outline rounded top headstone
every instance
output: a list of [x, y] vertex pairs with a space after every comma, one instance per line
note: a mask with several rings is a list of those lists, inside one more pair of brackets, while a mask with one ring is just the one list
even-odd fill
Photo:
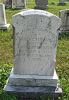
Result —
[[[56, 16], [46, 11], [41, 10], [37, 10], [31, 9], [30, 10], [26, 10], [19, 13], [13, 16], [13, 20], [14, 34], [14, 39], [15, 37], [14, 43], [15, 41], [14, 46], [14, 63], [15, 67], [14, 69], [14, 73], [19, 74], [30, 74], [47, 75], [53, 75], [54, 70], [54, 66], [56, 57], [56, 53], [57, 39], [58, 36], [57, 31], [58, 27], [59, 29], [60, 23], [60, 19]], [[50, 67], [51, 69], [48, 72], [48, 70]]]
[[30, 10], [24, 10], [19, 13], [15, 14], [14, 16], [20, 15], [24, 16], [38, 14], [36, 15], [40, 15], [49, 16], [47, 17], [52, 16], [56, 16], [54, 17], [59, 18], [57, 16], [49, 12], [42, 10], [28, 9]]
[[30, 9], [28, 10], [26, 9], [14, 15], [13, 16], [13, 26], [16, 20], [16, 18], [19, 19], [19, 17], [24, 17], [25, 19], [25, 16], [31, 16], [35, 15], [40, 16], [44, 16], [49, 19], [50, 18], [56, 30], [57, 29], [61, 26], [60, 25], [61, 21], [59, 17], [47, 11], [41, 10], [36, 10], [38, 9], [34, 10], [36, 9]]

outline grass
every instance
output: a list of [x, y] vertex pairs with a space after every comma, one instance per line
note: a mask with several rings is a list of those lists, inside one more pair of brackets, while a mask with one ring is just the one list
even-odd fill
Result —
[[[3, 89], [4, 86], [6, 82], [7, 77], [8, 78], [11, 68], [13, 65], [13, 38], [12, 23], [12, 16], [17, 13], [21, 11], [19, 10], [14, 9], [16, 10], [8, 9], [6, 9], [7, 22], [11, 24], [11, 26], [9, 30], [8, 31], [4, 31], [0, 30], [0, 100], [16, 100], [15, 96], [14, 95], [10, 95], [4, 92]], [[57, 58], [56, 69], [59, 76], [60, 81], [63, 91], [64, 95], [63, 93], [63, 99], [61, 100], [69, 100], [69, 33], [63, 33], [60, 37], [58, 42], [57, 53]], [[57, 6], [58, 0], [49, 0], [49, 4], [48, 11], [58, 16], [59, 16], [59, 11], [63, 9], [69, 9], [69, 3], [68, 1], [66, 6]], [[34, 0], [30, 0], [30, 2], [27, 2], [27, 8], [32, 8], [36, 5], [35, 4]], [[52, 5], [51, 2], [55, 2], [55, 5]], [[0, 0], [1, 3], [3, 1], [1, 0]], [[42, 99], [44, 100], [44, 98]]]

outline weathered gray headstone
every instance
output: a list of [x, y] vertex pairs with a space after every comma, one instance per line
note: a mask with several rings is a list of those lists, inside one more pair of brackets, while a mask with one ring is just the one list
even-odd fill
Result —
[[8, 8], [12, 8], [12, 0], [4, 0], [5, 7]]
[[30, 10], [23, 11], [13, 16], [13, 20], [14, 44], [14, 68], [12, 70], [11, 74], [9, 78], [8, 83], [15, 86], [15, 85], [32, 86], [52, 86], [57, 87], [58, 81], [58, 77], [55, 70], [56, 56], [57, 41], [58, 37], [58, 31], [57, 31], [60, 26], [60, 18], [48, 12], [41, 10], [32, 10], [34, 9]]
[[48, 8], [48, 0], [35, 0], [36, 8], [40, 9], [44, 9]]
[[26, 4], [26, 0], [12, 0], [12, 8], [25, 8]]
[[10, 24], [7, 24], [6, 20], [5, 9], [5, 5], [4, 4], [0, 4], [0, 29], [7, 29], [8, 28]]
[[67, 32], [68, 31], [69, 33], [69, 9], [65, 9], [67, 10], [61, 10], [59, 14], [59, 15], [61, 19], [61, 26], [60, 30], [63, 32]]

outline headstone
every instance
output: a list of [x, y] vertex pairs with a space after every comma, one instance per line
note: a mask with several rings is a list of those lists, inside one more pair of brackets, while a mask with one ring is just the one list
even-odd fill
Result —
[[57, 5], [65, 6], [63, 5], [67, 5], [66, 4], [65, 0], [59, 0], [59, 4]]
[[16, 86], [16, 85], [27, 86], [52, 86], [56, 87], [58, 83], [58, 77], [55, 70], [56, 56], [56, 51], [58, 35], [58, 31], [57, 31], [60, 26], [60, 18], [46, 11], [40, 10], [34, 10], [33, 9], [29, 10], [23, 11], [13, 16], [13, 23], [14, 41], [14, 68], [13, 68], [10, 76], [8, 80], [8, 84]]
[[26, 4], [26, 0], [12, 0], [12, 8], [25, 8]]
[[4, 4], [0, 4], [0, 29], [7, 29], [8, 28], [10, 24], [7, 24], [6, 20], [5, 9], [5, 5]]
[[12, 8], [12, 0], [4, 0], [5, 7], [8, 8]]
[[36, 8], [40, 9], [44, 9], [48, 8], [48, 0], [35, 0]]
[[67, 32], [68, 31], [69, 33], [69, 9], [65, 9], [67, 10], [61, 10], [59, 14], [59, 15], [61, 19], [61, 26], [60, 30], [63, 32]]

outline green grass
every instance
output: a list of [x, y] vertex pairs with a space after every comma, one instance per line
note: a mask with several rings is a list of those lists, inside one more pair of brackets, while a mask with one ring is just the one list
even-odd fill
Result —
[[[11, 26], [9, 30], [8, 31], [4, 31], [0, 30], [0, 100], [16, 100], [15, 96], [14, 95], [10, 95], [4, 92], [3, 89], [4, 86], [6, 82], [7, 77], [8, 78], [11, 68], [13, 65], [13, 38], [12, 23], [12, 16], [17, 13], [21, 11], [20, 10], [16, 10], [8, 9], [6, 10], [7, 22], [11, 24]], [[63, 93], [63, 99], [61, 100], [69, 100], [69, 33], [66, 33], [62, 34], [60, 38], [59, 38], [57, 50], [57, 58], [56, 69], [59, 76], [60, 81], [63, 91], [64, 95]], [[57, 6], [58, 0], [49, 0], [49, 4], [48, 11], [58, 16], [59, 16], [59, 11], [63, 9], [69, 9], [69, 3], [68, 1], [66, 6]], [[30, 0], [30, 2], [27, 2], [27, 8], [34, 8], [35, 4], [34, 0]], [[52, 5], [51, 2], [55, 2], [55, 5]], [[0, 0], [1, 3], [2, 0]], [[45, 98], [41, 99], [44, 100], [44, 99]]]

